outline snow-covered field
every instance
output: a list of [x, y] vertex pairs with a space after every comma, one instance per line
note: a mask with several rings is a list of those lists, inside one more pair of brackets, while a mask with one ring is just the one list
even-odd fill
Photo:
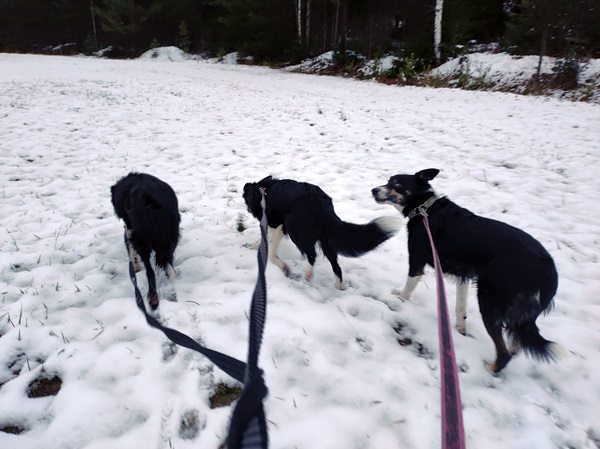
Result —
[[[148, 60], [112, 61], [84, 58], [0, 54], [0, 447], [24, 449], [218, 448], [226, 435], [231, 407], [211, 409], [208, 401], [218, 383], [235, 384], [201, 355], [168, 345], [163, 334], [147, 326], [135, 304], [122, 237], [122, 224], [114, 217], [108, 189], [119, 178], [132, 170], [152, 173], [170, 184], [179, 196], [183, 234], [177, 253], [177, 302], [162, 300], [159, 313], [165, 322], [210, 347], [243, 360], [247, 351], [248, 306], [256, 278], [256, 252], [244, 246], [259, 238], [258, 224], [246, 211], [241, 195], [243, 184], [269, 174], [317, 183], [332, 197], [338, 214], [347, 221], [365, 222], [379, 216], [397, 214], [393, 208], [375, 204], [369, 191], [393, 174], [435, 167], [443, 170], [433, 183], [436, 190], [475, 212], [519, 226], [540, 240], [555, 259], [561, 280], [553, 312], [537, 321], [543, 335], [567, 348], [567, 355], [556, 364], [539, 364], [519, 354], [497, 378], [485, 371], [482, 360], [494, 358], [493, 347], [480, 319], [474, 289], [470, 293], [468, 338], [455, 333], [468, 449], [592, 449], [600, 447], [600, 105], [507, 94], [403, 87], [233, 65]], [[440, 396], [435, 283], [430, 274], [408, 302], [401, 302], [389, 292], [403, 285], [407, 269], [406, 238], [404, 231], [361, 259], [340, 259], [349, 289], [336, 291], [330, 266], [319, 257], [312, 284], [287, 278], [271, 264], [267, 271], [269, 306], [260, 362], [270, 393], [265, 402], [272, 448], [434, 449], [440, 447]], [[28, 398], [30, 383], [44, 376], [63, 380], [57, 395]], [[305, 262], [290, 241], [282, 242], [281, 255], [300, 274]], [[455, 290], [447, 285], [452, 310]], [[161, 292], [170, 286], [161, 274]], [[145, 275], [137, 274], [144, 289]]]

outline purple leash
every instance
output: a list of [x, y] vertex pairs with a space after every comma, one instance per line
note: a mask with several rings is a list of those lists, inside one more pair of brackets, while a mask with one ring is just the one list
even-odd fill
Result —
[[434, 245], [433, 238], [430, 230], [426, 208], [419, 206], [418, 211], [423, 217], [423, 222], [430, 241], [436, 275], [438, 303], [438, 328], [440, 352], [441, 377], [442, 429], [442, 449], [466, 449], [459, 380], [453, 343], [442, 271], [438, 255]]

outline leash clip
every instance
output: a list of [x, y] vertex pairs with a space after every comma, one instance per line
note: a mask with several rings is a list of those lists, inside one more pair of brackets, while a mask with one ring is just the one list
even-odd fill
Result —
[[262, 194], [266, 196], [267, 195], [266, 188], [267, 187], [258, 187], [258, 189]]
[[428, 216], [427, 212], [427, 208], [424, 203], [416, 208], [417, 213], [425, 217], [427, 217]]

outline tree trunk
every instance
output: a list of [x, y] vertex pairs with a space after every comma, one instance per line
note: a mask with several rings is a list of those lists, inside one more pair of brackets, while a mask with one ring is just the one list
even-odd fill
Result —
[[311, 0], [306, 0], [306, 11], [305, 32], [305, 36], [306, 48], [310, 53], [310, 26], [311, 4]]
[[93, 0], [90, 0], [90, 9], [92, 21], [92, 25], [94, 40], [95, 50], [97, 51], [99, 50], [98, 45], [97, 34], [96, 25], [95, 14], [95, 10]]
[[543, 57], [545, 56], [547, 41], [548, 32], [546, 27], [543, 32], [541, 41], [540, 46], [540, 53], [539, 57], [537, 70], [536, 75], [536, 81], [538, 85], [538, 87], [541, 81], [541, 73], [542, 69]]
[[339, 18], [340, 0], [336, 0], [336, 13], [334, 25], [332, 46], [335, 51], [337, 48], [337, 40], [338, 28]]
[[298, 40], [301, 44], [302, 42], [302, 0], [296, 0], [296, 6], [297, 26]]
[[441, 52], [442, 30], [442, 20], [443, 4], [443, 0], [436, 0], [435, 12], [434, 27], [434, 51], [436, 60], [439, 65], [441, 61]]

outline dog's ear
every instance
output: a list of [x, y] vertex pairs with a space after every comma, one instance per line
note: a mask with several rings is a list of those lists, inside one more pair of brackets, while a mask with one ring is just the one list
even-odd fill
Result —
[[440, 170], [433, 168], [429, 168], [431, 169], [426, 169], [418, 172], [414, 175], [420, 180], [423, 182], [427, 182], [432, 180], [433, 179], [439, 174]]
[[262, 183], [263, 182], [270, 181], [272, 179], [272, 175], [270, 175], [266, 177], [261, 180], [260, 180], [258, 184]]

